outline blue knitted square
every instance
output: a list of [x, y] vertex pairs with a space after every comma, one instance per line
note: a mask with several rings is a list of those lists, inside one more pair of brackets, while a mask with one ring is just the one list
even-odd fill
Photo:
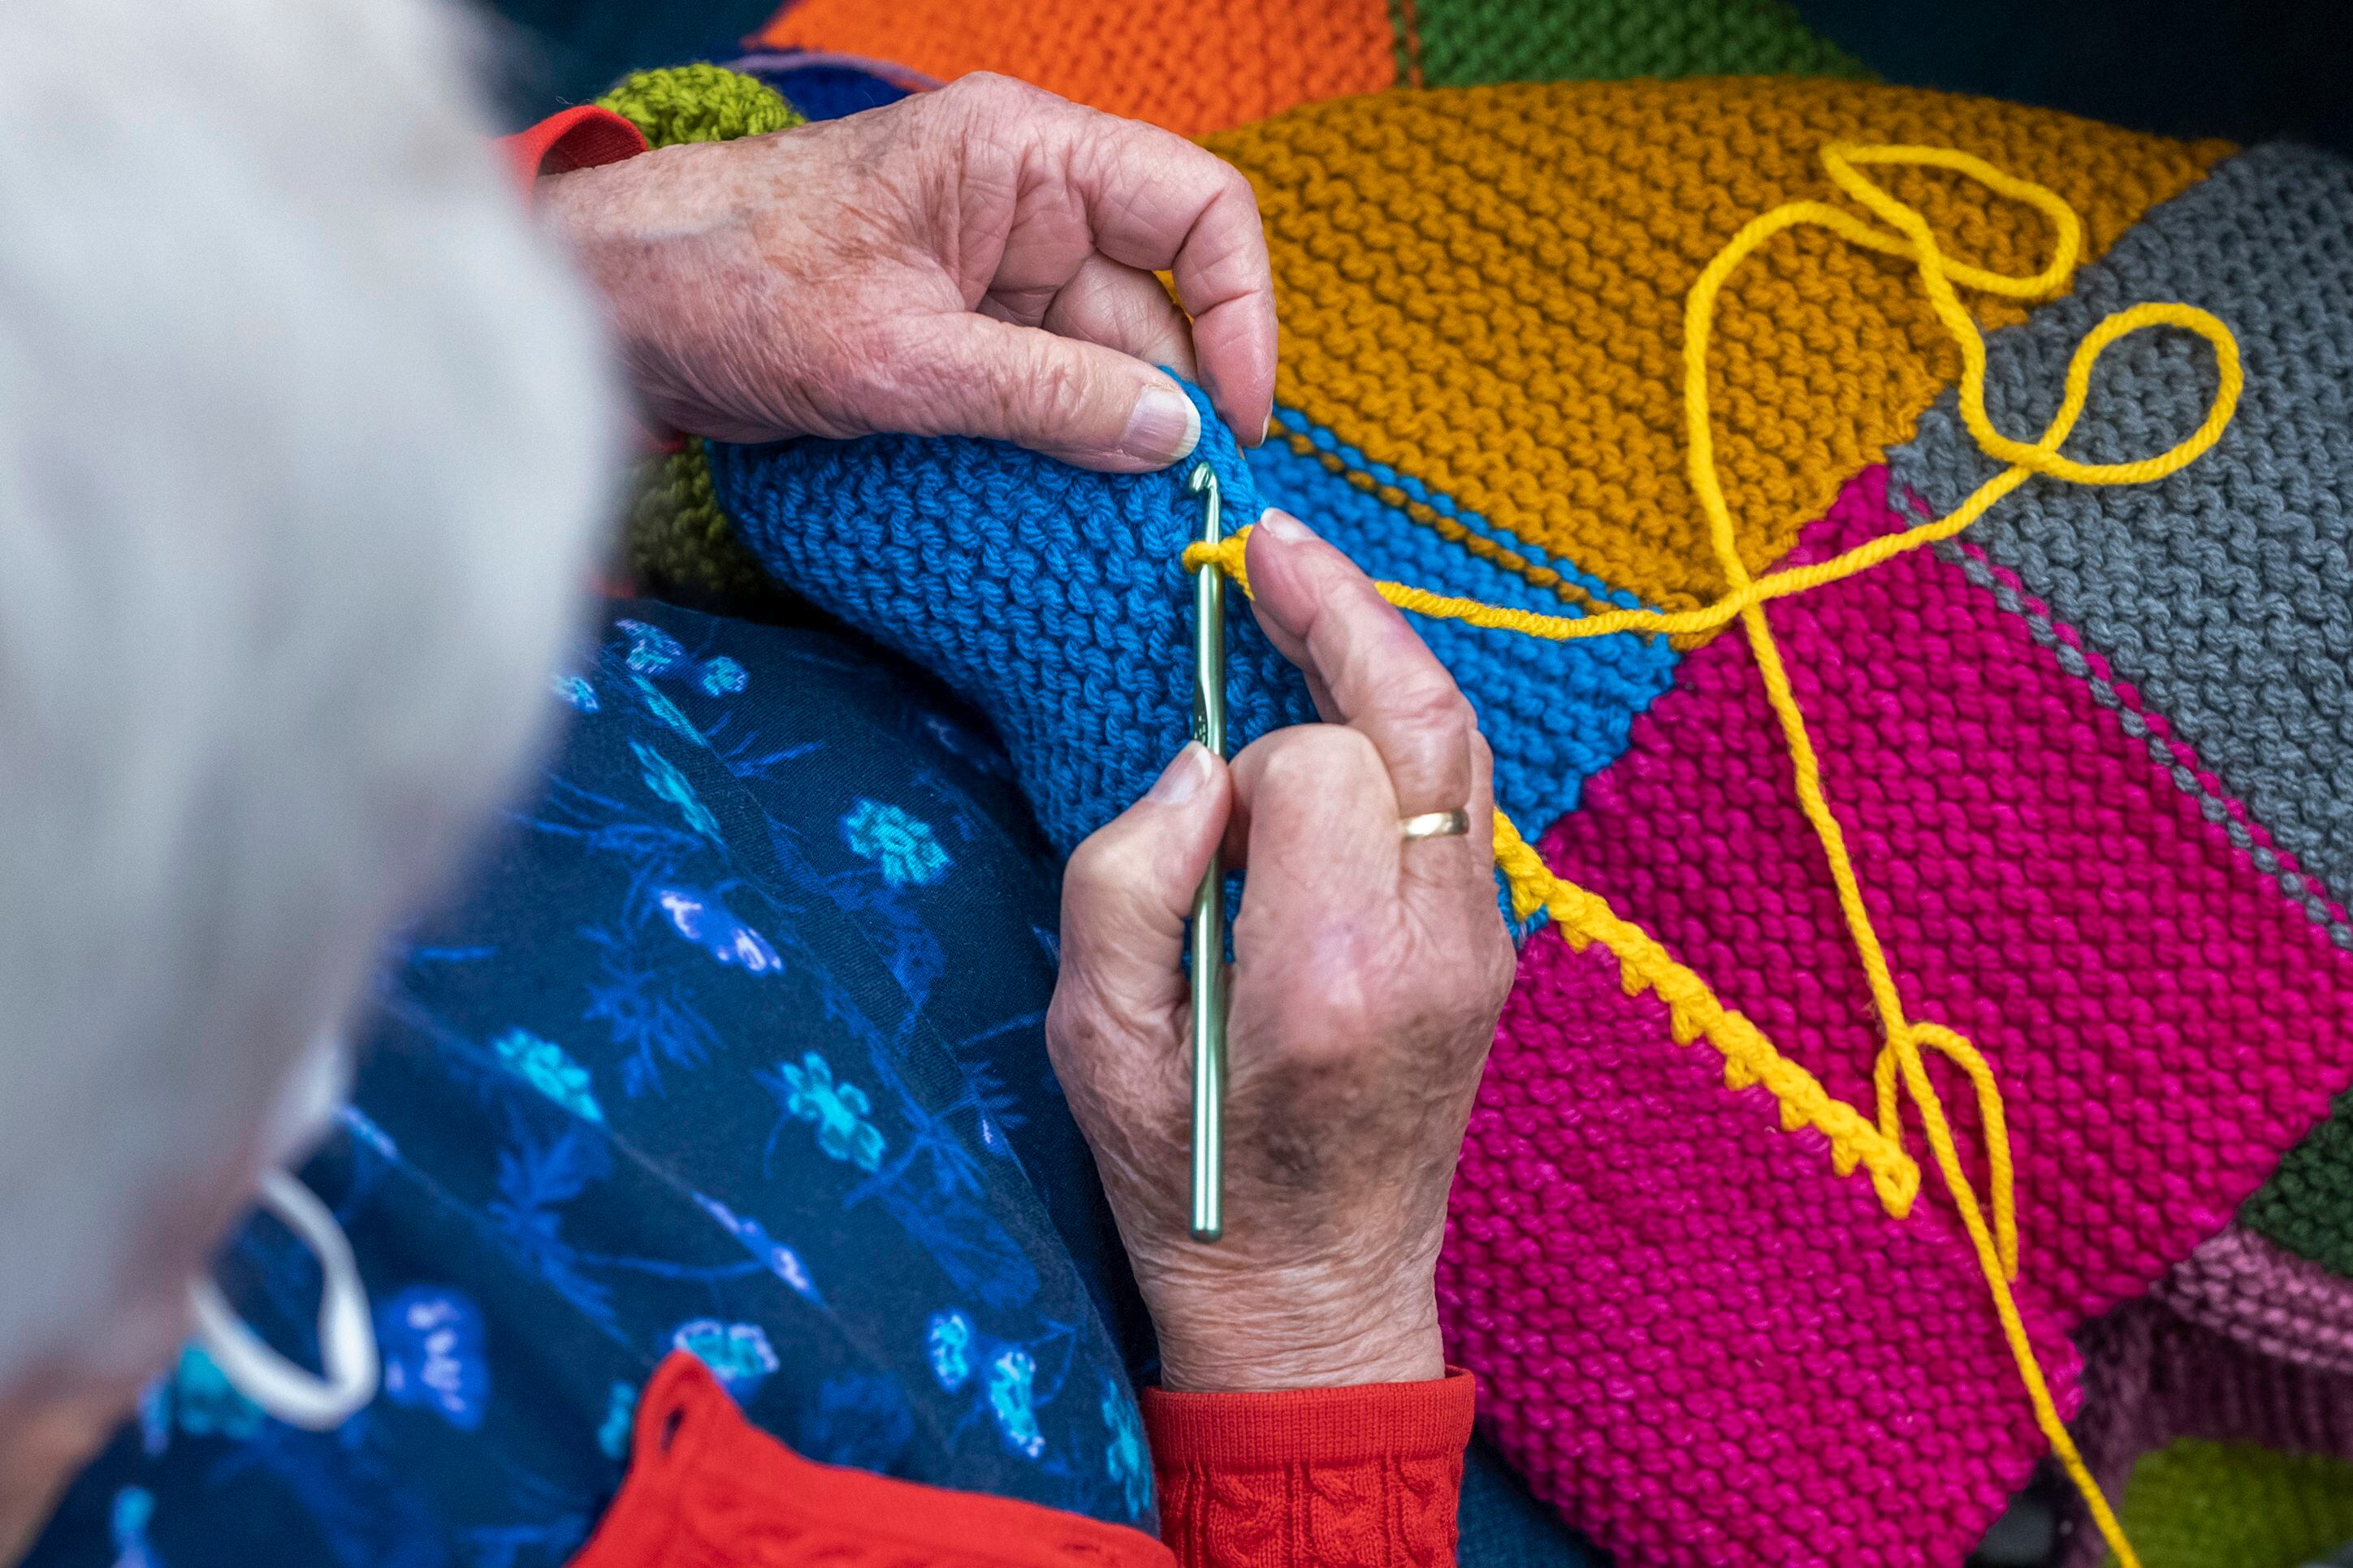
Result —
[[[1190, 587], [1179, 557], [1198, 530], [1201, 501], [1182, 488], [1193, 459], [1153, 475], [1113, 476], [1086, 472], [996, 441], [888, 437], [710, 448], [717, 497], [746, 543], [782, 583], [938, 675], [995, 723], [1050, 842], [1065, 853], [1139, 795], [1188, 737], [1191, 700]], [[1622, 751], [1630, 720], [1668, 685], [1677, 658], [1663, 640], [1629, 635], [1556, 644], [1416, 617], [1417, 626], [1464, 687], [1496, 752], [1499, 801], [1532, 834], [1574, 805], [1583, 781]], [[1197, 390], [1204, 418], [1200, 451], [1219, 474], [1229, 528], [1252, 521], [1268, 501], [1294, 511], [1375, 574], [1556, 614], [1575, 613], [1556, 595], [1471, 553], [1321, 460], [1275, 441], [1247, 460]], [[1303, 683], [1240, 607], [1229, 617], [1229, 733], [1234, 751], [1274, 728], [1315, 717]], [[1437, 496], [1425, 502], [1472, 532], [1495, 531]], [[1344, 470], [1362, 458], [1322, 436]], [[1393, 474], [1380, 483], [1427, 496]]]
[[[746, 543], [782, 583], [936, 674], [995, 723], [1048, 837], [1063, 854], [1134, 800], [1190, 737], [1192, 594], [1179, 557], [1198, 531], [1203, 502], [1182, 489], [1192, 460], [1155, 474], [1122, 477], [1087, 472], [997, 441], [886, 436], [843, 442], [807, 439], [761, 447], [711, 447], [716, 496]], [[1229, 616], [1229, 741], [1235, 750], [1274, 728], [1315, 717], [1303, 682], [1244, 612]], [[1234, 440], [1204, 403], [1200, 455], [1214, 464], [1230, 527], [1255, 520], [1262, 504]]]
[[[1679, 656], [1665, 638], [1625, 634], [1574, 642], [1555, 642], [1409, 614], [1408, 618], [1461, 685], [1494, 751], [1497, 802], [1527, 835], [1539, 834], [1576, 805], [1584, 780], [1604, 768], [1626, 748], [1632, 719], [1670, 686]], [[1278, 412], [1283, 428], [1299, 432], [1308, 450], [1274, 439], [1249, 456], [1262, 501], [1298, 515], [1373, 576], [1549, 616], [1580, 617], [1579, 598], [1632, 608], [1637, 600], [1364, 455], [1288, 409]], [[1580, 591], [1568, 598], [1439, 532], [1441, 522], [1537, 572], [1550, 572]]]

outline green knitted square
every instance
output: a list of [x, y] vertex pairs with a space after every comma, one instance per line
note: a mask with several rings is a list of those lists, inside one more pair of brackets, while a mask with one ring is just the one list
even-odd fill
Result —
[[1398, 0], [1404, 34], [1418, 42], [1423, 79], [1430, 86], [1465, 86], [1510, 81], [1592, 80], [1726, 75], [1792, 75], [1869, 79], [1868, 68], [1808, 27], [1788, 0], [1588, 0], [1569, 5], [1552, 0]]
[[2121, 1510], [2126, 1529], [2147, 1568], [2292, 1568], [2325, 1558], [2353, 1538], [2353, 1466], [2328, 1457], [2284, 1453], [2253, 1446], [2181, 1440], [2141, 1458], [2126, 1489]]

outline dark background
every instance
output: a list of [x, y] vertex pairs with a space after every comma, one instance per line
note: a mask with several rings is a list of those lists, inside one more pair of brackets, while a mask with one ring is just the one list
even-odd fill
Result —
[[724, 61], [743, 53], [742, 40], [778, 9], [782, 0], [475, 0], [492, 18], [500, 94], [512, 129], [519, 129], [559, 109], [592, 100], [630, 70], [703, 59]]
[[2220, 136], [2244, 142], [2290, 138], [2353, 153], [2353, 0], [1799, 0], [1797, 7], [1808, 23], [1893, 81], [1979, 94], [2057, 108], [2146, 131], [2191, 137]]

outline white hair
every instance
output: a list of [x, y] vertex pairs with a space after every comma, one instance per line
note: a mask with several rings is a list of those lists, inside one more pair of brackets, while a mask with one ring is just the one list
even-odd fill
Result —
[[618, 448], [618, 399], [591, 310], [498, 163], [449, 15], [421, 0], [0, 0], [11, 139], [0, 163], [0, 1379], [158, 1355], [122, 1318], [126, 1300], [179, 1300], [182, 1282], [292, 1133], [270, 1123], [302, 1079], [311, 1045], [345, 1022], [385, 936], [436, 883], [477, 819], [510, 787], [548, 713], [547, 673], [575, 618]]

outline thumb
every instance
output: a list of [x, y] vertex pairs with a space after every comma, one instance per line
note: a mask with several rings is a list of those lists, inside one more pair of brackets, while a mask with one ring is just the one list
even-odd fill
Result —
[[1114, 1016], [1103, 1021], [1138, 1030], [1150, 1030], [1184, 1001], [1187, 988], [1179, 965], [1195, 890], [1222, 835], [1230, 807], [1231, 789], [1225, 763], [1197, 742], [1179, 752], [1144, 797], [1079, 846], [1065, 868], [1062, 900], [1061, 979]]
[[953, 434], [1002, 439], [1081, 467], [1113, 472], [1144, 472], [1166, 467], [1193, 452], [1201, 433], [1198, 409], [1174, 380], [1145, 362], [1105, 346], [969, 312], [954, 316], [936, 340], [926, 390], [929, 434]]

